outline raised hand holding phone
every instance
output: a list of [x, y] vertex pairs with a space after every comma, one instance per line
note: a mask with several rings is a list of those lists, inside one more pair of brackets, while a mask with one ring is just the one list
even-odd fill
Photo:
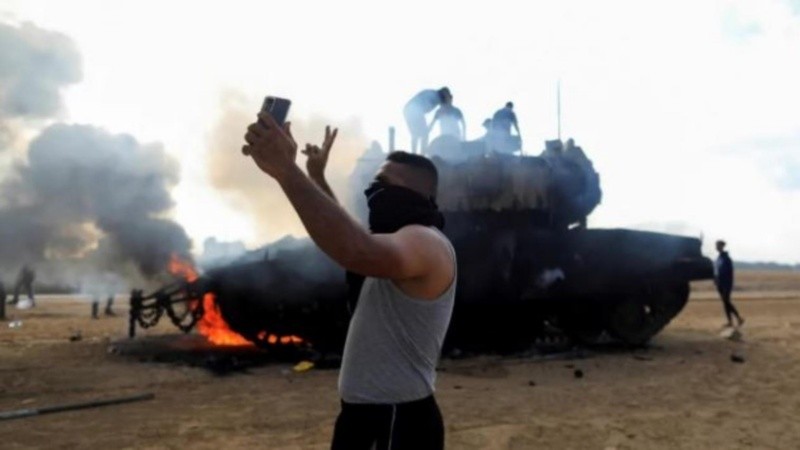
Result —
[[292, 136], [289, 121], [281, 127], [270, 113], [262, 112], [257, 115], [259, 120], [249, 126], [245, 138], [247, 145], [242, 147], [242, 153], [251, 156], [260, 169], [272, 177], [278, 179], [293, 168], [295, 164], [297, 149], [297, 145]]
[[261, 112], [268, 113], [274, 118], [276, 123], [283, 127], [286, 120], [291, 104], [290, 100], [278, 97], [270, 96], [266, 96], [263, 102]]
[[[269, 114], [281, 128], [284, 126], [291, 104], [291, 100], [273, 96], [265, 96], [260, 112]], [[242, 148], [242, 153], [247, 156], [249, 155], [247, 148], [247, 146]], [[266, 126], [264, 122], [259, 119], [259, 123]]]

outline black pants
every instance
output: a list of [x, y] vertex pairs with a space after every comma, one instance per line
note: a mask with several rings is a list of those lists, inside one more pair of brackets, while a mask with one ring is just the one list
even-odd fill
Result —
[[374, 448], [378, 450], [388, 449], [397, 450], [440, 450], [444, 448], [444, 429], [442, 416], [433, 395], [423, 399], [405, 403], [391, 404], [353, 404], [342, 401], [342, 408], [335, 425], [331, 450], [366, 450]]
[[[114, 296], [110, 294], [106, 302], [105, 311], [104, 310], [105, 315], [114, 315], [112, 308]], [[92, 318], [98, 318], [99, 307], [100, 299], [95, 297], [92, 303]]]
[[731, 298], [732, 288], [720, 287], [717, 288], [723, 302], [724, 309], [726, 317], [729, 323], [732, 323], [732, 317], [734, 317], [741, 322], [741, 318], [738, 312], [732, 303]]

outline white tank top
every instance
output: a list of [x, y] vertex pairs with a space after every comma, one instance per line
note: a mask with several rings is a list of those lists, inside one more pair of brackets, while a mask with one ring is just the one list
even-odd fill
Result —
[[[457, 273], [457, 267], [451, 284], [441, 296], [433, 300], [416, 299], [405, 294], [390, 279], [366, 278], [362, 287], [356, 309], [349, 326], [339, 377], [339, 392], [342, 399], [349, 403], [399, 403], [417, 400], [431, 395], [434, 391], [437, 364], [453, 310]], [[447, 242], [455, 265], [455, 253], [451, 244]]]

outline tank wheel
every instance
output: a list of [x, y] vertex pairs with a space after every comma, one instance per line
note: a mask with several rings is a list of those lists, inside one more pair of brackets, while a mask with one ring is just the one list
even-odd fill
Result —
[[626, 295], [620, 302], [615, 305], [609, 316], [608, 329], [611, 335], [627, 344], [636, 345], [643, 345], [669, 323], [683, 308], [688, 300], [689, 288], [687, 282], [682, 284], [665, 286], [659, 285], [646, 286], [638, 292]]
[[592, 326], [592, 328], [588, 327], [576, 329], [570, 329], [564, 330], [565, 334], [573, 341], [576, 343], [591, 346], [597, 345], [604, 342], [605, 332], [603, 328]]
[[605, 334], [605, 325], [602, 320], [602, 311], [599, 304], [591, 301], [585, 301], [576, 300], [570, 303], [570, 309], [560, 311], [557, 316], [557, 324], [559, 329], [573, 341], [580, 344], [591, 345], [595, 345], [601, 343]]

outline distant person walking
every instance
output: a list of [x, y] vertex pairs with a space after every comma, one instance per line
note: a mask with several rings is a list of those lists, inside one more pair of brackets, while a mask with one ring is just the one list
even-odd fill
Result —
[[745, 321], [739, 314], [737, 310], [732, 303], [731, 296], [734, 280], [734, 271], [733, 264], [728, 252], [725, 251], [726, 243], [722, 240], [716, 241], [716, 248], [718, 252], [718, 256], [715, 262], [714, 266], [715, 284], [723, 302], [724, 309], [727, 319], [727, 327], [733, 326], [732, 317], [737, 318], [737, 326], [741, 326]]
[[5, 287], [1, 279], [0, 282], [0, 320], [5, 320], [6, 294], [7, 296], [6, 292]]
[[[508, 101], [504, 107], [495, 112], [492, 118], [492, 150], [501, 153], [512, 153], [521, 149], [521, 136], [516, 115], [513, 110], [514, 106], [513, 102]], [[516, 136], [511, 134], [512, 126], [516, 132]]]
[[[116, 316], [112, 308], [114, 299], [114, 294], [109, 292], [106, 302], [104, 312], [105, 316]], [[93, 299], [91, 309], [91, 315], [92, 319], [99, 319], [99, 306], [101, 301], [99, 296], [95, 296]]]
[[102, 299], [106, 298], [104, 313], [107, 316], [116, 316], [112, 308], [115, 296], [126, 289], [125, 281], [115, 272], [108, 270], [97, 269], [99, 270], [93, 270], [86, 274], [82, 280], [81, 293], [91, 296], [92, 300], [91, 307], [91, 315], [93, 319], [99, 319], [99, 312]]
[[429, 126], [427, 122], [426, 115], [442, 104], [452, 101], [452, 95], [447, 87], [443, 87], [438, 90], [429, 89], [421, 91], [408, 101], [404, 108], [404, 116], [411, 135], [411, 149], [412, 153], [424, 153], [428, 147]]
[[[15, 284], [13, 298], [9, 303], [17, 305], [17, 309], [27, 309], [35, 306], [35, 300], [34, 296], [33, 283], [35, 280], [35, 271], [27, 264], [22, 267], [19, 273]], [[27, 294], [28, 300], [20, 302], [19, 298], [21, 290], [25, 290]]]

